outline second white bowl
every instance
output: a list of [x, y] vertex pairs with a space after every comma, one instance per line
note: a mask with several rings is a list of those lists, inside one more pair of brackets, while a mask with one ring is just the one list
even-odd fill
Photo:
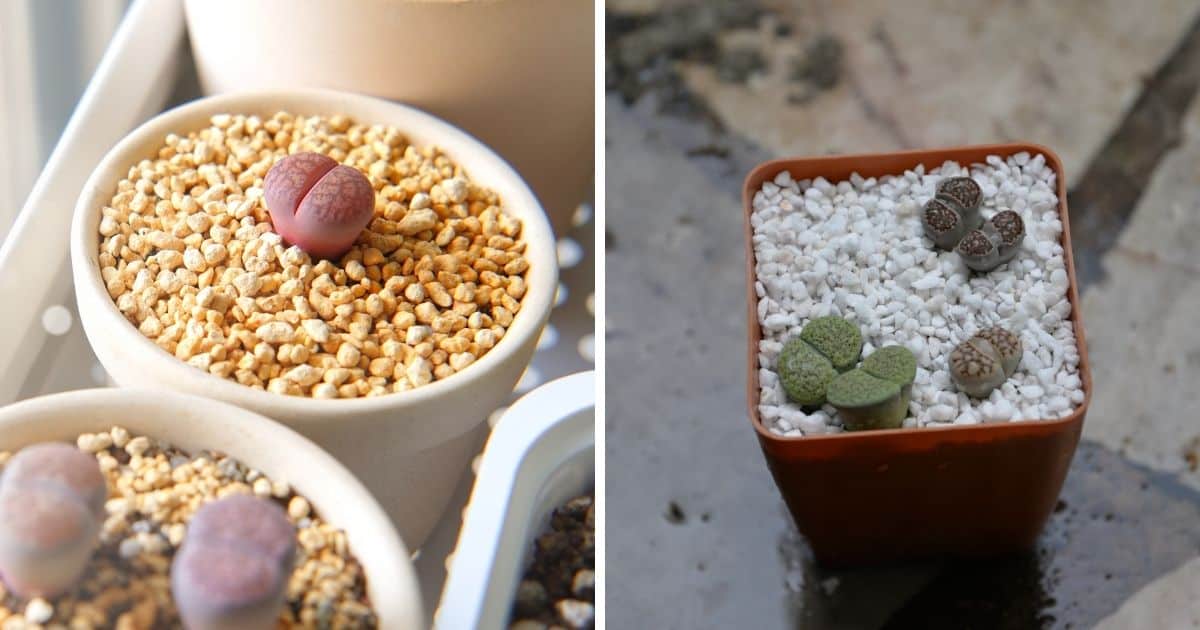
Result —
[[383, 628], [416, 630], [424, 623], [419, 588], [409, 554], [383, 510], [365, 489], [341, 464], [303, 437], [259, 415], [226, 404], [192, 396], [134, 389], [100, 389], [69, 392], [28, 400], [0, 409], [0, 450], [14, 451], [33, 443], [48, 441], [74, 441], [79, 434], [106, 431], [115, 425], [167, 442], [186, 451], [216, 450], [230, 456], [272, 478], [285, 481], [308, 500], [327, 523], [345, 531], [349, 548], [363, 567], [368, 595]]
[[[201, 99], [156, 116], [130, 133], [104, 157], [83, 188], [76, 207], [71, 233], [72, 269], [81, 322], [96, 355], [117, 384], [169, 389], [225, 401], [276, 419], [318, 443], [347, 466], [379, 499], [411, 546], [419, 547], [433, 528], [486, 433], [486, 416], [505, 402], [530, 361], [553, 304], [557, 283], [555, 243], [547, 218], [529, 188], [504, 160], [466, 133], [430, 115], [410, 107], [370, 97], [325, 90], [298, 90], [225, 94]], [[342, 113], [366, 124], [386, 124], [400, 129], [416, 146], [437, 145], [475, 180], [499, 193], [504, 211], [521, 220], [529, 269], [526, 275], [527, 290], [520, 309], [501, 341], [474, 363], [450, 377], [405, 392], [372, 398], [324, 400], [280, 395], [247, 387], [189, 366], [158, 347], [125, 319], [106, 291], [98, 263], [100, 215], [130, 166], [154, 155], [168, 133], [182, 134], [205, 127], [216, 113], [269, 116], [280, 110], [306, 115]]]

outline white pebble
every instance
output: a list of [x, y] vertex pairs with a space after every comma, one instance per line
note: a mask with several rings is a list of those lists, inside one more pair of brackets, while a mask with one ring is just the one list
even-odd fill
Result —
[[54, 607], [41, 597], [35, 597], [29, 601], [24, 612], [24, 616], [27, 621], [37, 624], [44, 624], [52, 618], [54, 613]]

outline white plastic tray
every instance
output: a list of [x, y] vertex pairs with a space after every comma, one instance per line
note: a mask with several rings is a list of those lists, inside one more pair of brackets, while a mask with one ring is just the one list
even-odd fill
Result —
[[[0, 360], [0, 405], [39, 395], [109, 384], [107, 376], [90, 350], [77, 318], [70, 273], [67, 234], [77, 195], [98, 161], [125, 133], [166, 108], [201, 96], [187, 40], [182, 0], [135, 0], [131, 5], [63, 133], [0, 250]], [[592, 368], [590, 349], [594, 324], [589, 306], [594, 284], [593, 231], [590, 212], [586, 205], [577, 215], [576, 225], [560, 242], [560, 298], [532, 365], [513, 397], [549, 378]], [[451, 506], [415, 559], [428, 614], [434, 610], [446, 575], [445, 560], [456, 539], [473, 478], [466, 470]]]
[[554, 509], [574, 497], [591, 492], [594, 487], [594, 436], [595, 372], [585, 372], [554, 380], [519, 399], [501, 418], [486, 445], [444, 591], [434, 626], [446, 630], [473, 628], [477, 630], [501, 630], [506, 628], [513, 597], [533, 541], [546, 527]]

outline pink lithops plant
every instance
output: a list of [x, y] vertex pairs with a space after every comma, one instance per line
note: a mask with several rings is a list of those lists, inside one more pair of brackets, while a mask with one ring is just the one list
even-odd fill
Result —
[[287, 156], [273, 165], [264, 179], [264, 197], [275, 231], [289, 243], [298, 246], [314, 258], [338, 259], [350, 248], [374, 214], [374, 190], [366, 176], [353, 167], [341, 164], [326, 156], [310, 151]]
[[0, 570], [7, 588], [21, 597], [54, 596], [69, 590], [83, 572], [95, 548], [103, 519], [107, 485], [95, 458], [71, 445], [63, 443], [43, 443], [26, 447], [12, 457], [0, 478]]
[[183, 624], [190, 630], [226, 629], [247, 630], [267, 630], [274, 628], [285, 598], [295, 552], [295, 530], [281, 507], [268, 500], [249, 495], [233, 495], [205, 504], [191, 519], [186, 537], [172, 563], [171, 576], [173, 596]]

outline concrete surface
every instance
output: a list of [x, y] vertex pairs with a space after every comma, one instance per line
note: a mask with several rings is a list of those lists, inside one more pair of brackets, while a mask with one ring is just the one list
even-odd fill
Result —
[[[765, 2], [777, 8], [778, 22], [794, 24], [793, 33], [780, 37], [764, 26], [755, 36], [773, 64], [745, 86], [720, 82], [712, 66], [689, 62], [683, 70], [689, 86], [705, 98], [729, 128], [780, 156], [891, 150], [1013, 140], [1033, 140], [1052, 146], [1062, 157], [1069, 176], [1081, 171], [1140, 90], [1141, 76], [1151, 73], [1176, 43], [1181, 29], [1200, 12], [1200, 4], [1187, 0], [1156, 0], [1133, 12], [1124, 0], [1094, 2], [1006, 1], [983, 3], [948, 3], [941, 0], [822, 2]], [[788, 59], [803, 54], [805, 44], [819, 33], [832, 33], [843, 43], [845, 58], [839, 84], [800, 107], [788, 102], [797, 86], [788, 79]]]
[[[757, 29], [719, 27], [745, 18], [750, 3], [707, 2], [717, 13], [675, 15], [679, 2], [620, 0], [621, 9], [610, 13], [607, 119], [608, 473], [608, 621], [611, 627], [718, 628], [1056, 628], [1195, 627], [1200, 524], [1195, 383], [1200, 379], [1200, 332], [1192, 325], [1200, 300], [1196, 282], [1200, 148], [1194, 130], [1156, 166], [1139, 201], [1113, 218], [1119, 238], [1076, 249], [1076, 256], [1105, 268], [1083, 288], [1085, 320], [1096, 384], [1094, 401], [1058, 506], [1033, 551], [988, 561], [943, 562], [833, 572], [814, 565], [804, 541], [795, 531], [765, 467], [744, 410], [744, 288], [739, 191], [742, 177], [756, 162], [776, 155], [1025, 138], [1047, 143], [1065, 156], [1069, 175], [1083, 172], [1114, 130], [1130, 124], [1125, 109], [1140, 95], [1142, 74], [1154, 72], [1189, 30], [1197, 4], [1160, 1], [1131, 14], [1116, 3], [1005, 2], [970, 5], [956, 18], [925, 20], [920, 8], [962, 6], [948, 3], [770, 3]], [[804, 38], [819, 30], [840, 38], [855, 79], [813, 92], [795, 104], [747, 71], [741, 52], [732, 63], [721, 47], [760, 47], [769, 69], [782, 54], [760, 43]], [[955, 20], [976, 28], [978, 54], [951, 54], [954, 34], [931, 38], [927, 25]], [[944, 91], [908, 94], [936, 79], [911, 68], [916, 59], [951, 71], [957, 101]], [[910, 70], [902, 82], [888, 64], [873, 47], [892, 47]], [[870, 28], [887, 10], [896, 14], [881, 40]], [[1059, 62], [1048, 80], [1032, 64], [1048, 55]], [[905, 142], [887, 134], [888, 120], [904, 120]], [[980, 121], [1001, 120], [1004, 126], [958, 122], [964, 108]], [[1200, 128], [1196, 104], [1184, 128]], [[1094, 206], [1083, 200], [1072, 212], [1084, 215]]]
[[1200, 304], [1200, 196], [1200, 98], [1189, 114], [1182, 145], [1165, 157], [1116, 245], [1102, 260], [1110, 279], [1086, 293], [1083, 306], [1087, 319], [1095, 380], [1106, 386], [1097, 388], [1084, 435], [1144, 464], [1181, 474], [1184, 480], [1200, 489], [1200, 424], [1196, 418], [1200, 395], [1196, 386], [1200, 372], [1200, 333], [1195, 326]]
[[1200, 583], [1200, 558], [1189, 562], [1180, 568], [1135, 594], [1113, 615], [1103, 620], [1096, 626], [1096, 630], [1124, 630], [1132, 628], [1200, 628], [1200, 599], [1195, 598], [1195, 585]]

